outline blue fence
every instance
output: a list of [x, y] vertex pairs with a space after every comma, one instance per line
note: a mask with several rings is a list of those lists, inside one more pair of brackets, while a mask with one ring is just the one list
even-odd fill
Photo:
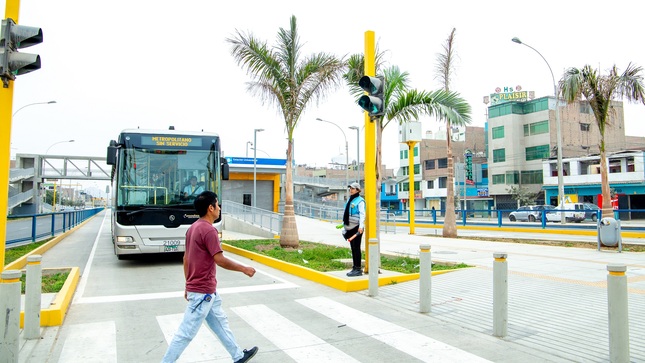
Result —
[[5, 246], [7, 248], [26, 242], [35, 242], [44, 238], [53, 237], [57, 234], [63, 233], [73, 228], [79, 224], [103, 210], [103, 208], [94, 208], [89, 209], [28, 215], [13, 215], [7, 216], [7, 232]]

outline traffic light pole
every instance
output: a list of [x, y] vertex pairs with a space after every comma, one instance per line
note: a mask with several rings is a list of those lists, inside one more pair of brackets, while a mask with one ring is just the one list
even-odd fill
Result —
[[[9, 180], [11, 129], [13, 101], [13, 82], [9, 81], [8, 88], [0, 87], [0, 197], [0, 236], [0, 273], [4, 270], [6, 239], [7, 213], [8, 207], [8, 194]], [[20, 0], [7, 0], [5, 7], [5, 18], [11, 18], [17, 23], [18, 21]]]

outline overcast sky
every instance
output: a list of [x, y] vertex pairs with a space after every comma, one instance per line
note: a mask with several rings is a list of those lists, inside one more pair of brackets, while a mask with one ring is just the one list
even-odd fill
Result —
[[[250, 32], [274, 45], [278, 28], [288, 28], [291, 14], [297, 17], [304, 54], [323, 51], [341, 56], [364, 51], [364, 31], [374, 30], [381, 50], [387, 51], [386, 61], [410, 73], [413, 87], [430, 91], [441, 87], [435, 79], [436, 56], [452, 28], [456, 28], [457, 67], [452, 89], [461, 93], [472, 106], [473, 126], [484, 126], [486, 109], [483, 99], [497, 88], [520, 86], [539, 97], [553, 94], [553, 82], [545, 61], [533, 50], [510, 41], [516, 36], [542, 53], [552, 68], [557, 82], [566, 67], [599, 66], [603, 74], [614, 64], [623, 71], [630, 61], [645, 67], [645, 50], [642, 46], [642, 24], [632, 16], [636, 1], [547, 1], [535, 2], [431, 1], [250, 1], [240, 2], [144, 0], [22, 0], [19, 23], [43, 28], [44, 43], [21, 51], [41, 54], [42, 69], [16, 78], [13, 111], [27, 104], [55, 100], [57, 104], [32, 106], [22, 109], [13, 120], [11, 153], [44, 153], [53, 143], [74, 138], [74, 143], [54, 145], [49, 154], [105, 156], [107, 144], [126, 128], [167, 128], [170, 124], [181, 130], [206, 130], [220, 133], [225, 156], [246, 156], [247, 141], [253, 141], [254, 128], [267, 130], [257, 134], [258, 157], [285, 158], [286, 140], [284, 121], [276, 111], [246, 92], [245, 83], [249, 78], [233, 60], [226, 39], [237, 29]], [[363, 114], [345, 88], [339, 89], [318, 105], [312, 104], [301, 117], [295, 133], [295, 158], [297, 163], [323, 167], [346, 149], [342, 132], [332, 125], [315, 121], [317, 117], [337, 123], [344, 131], [349, 144], [349, 160], [356, 160], [356, 132], [347, 127], [363, 124]], [[390, 124], [384, 132], [383, 158], [388, 168], [399, 168], [398, 125]], [[645, 105], [625, 106], [626, 134], [645, 137]], [[433, 119], [422, 119], [424, 131], [440, 125]], [[370, 3], [377, 4], [371, 12], [363, 11]], [[361, 131], [361, 148], [365, 142]]]

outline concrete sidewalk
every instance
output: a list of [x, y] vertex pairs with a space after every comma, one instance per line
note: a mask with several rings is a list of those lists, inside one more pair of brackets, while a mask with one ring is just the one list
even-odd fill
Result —
[[[577, 248], [432, 237], [430, 231], [417, 228], [415, 236], [407, 234], [408, 228], [399, 227], [396, 233], [380, 233], [380, 253], [418, 255], [420, 244], [430, 244], [433, 262], [465, 263], [477, 267], [432, 277], [432, 311], [427, 316], [492, 336], [493, 320], [492, 302], [493, 288], [493, 252], [507, 252], [509, 296], [508, 336], [502, 339], [519, 344], [529, 349], [535, 349], [576, 362], [609, 362], [607, 287], [607, 264], [624, 264], [627, 268], [631, 360], [636, 362], [645, 360], [645, 314], [645, 253], [621, 252], [581, 248]], [[413, 281], [379, 288], [375, 298], [389, 306], [395, 306], [413, 311], [419, 311], [419, 281]], [[339, 245], [346, 245], [333, 223], [301, 217], [296, 217], [301, 240]], [[557, 235], [564, 240], [580, 236]], [[585, 237], [593, 244], [593, 237]]]

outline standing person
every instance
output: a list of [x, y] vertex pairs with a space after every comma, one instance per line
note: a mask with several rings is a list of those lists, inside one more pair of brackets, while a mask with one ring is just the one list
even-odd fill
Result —
[[200, 185], [197, 185], [197, 177], [195, 176], [191, 176], [190, 180], [190, 184], [185, 187], [183, 193], [183, 199], [186, 200], [196, 198], [200, 193], [204, 192], [204, 188]]
[[194, 202], [195, 208], [200, 217], [197, 221], [193, 223], [186, 233], [186, 250], [184, 256], [184, 272], [186, 281], [185, 298], [188, 302], [182, 322], [174, 336], [161, 363], [175, 362], [197, 333], [203, 322], [206, 321], [207, 325], [217, 336], [236, 363], [248, 362], [258, 351], [257, 346], [245, 351], [239, 347], [229, 326], [227, 317], [221, 307], [222, 301], [216, 290], [217, 283], [216, 274], [216, 266], [243, 273], [250, 277], [254, 276], [256, 270], [252, 267], [245, 266], [227, 258], [223, 254], [217, 231], [212, 225], [219, 217], [221, 212], [216, 194], [210, 191], [205, 191], [198, 195]]
[[348, 186], [350, 190], [350, 197], [346, 203], [343, 218], [344, 229], [343, 236], [350, 244], [353, 262], [353, 267], [351, 271], [346, 274], [350, 277], [362, 275], [361, 263], [362, 259], [361, 252], [361, 244], [365, 220], [365, 201], [360, 195], [360, 185], [357, 181]]

